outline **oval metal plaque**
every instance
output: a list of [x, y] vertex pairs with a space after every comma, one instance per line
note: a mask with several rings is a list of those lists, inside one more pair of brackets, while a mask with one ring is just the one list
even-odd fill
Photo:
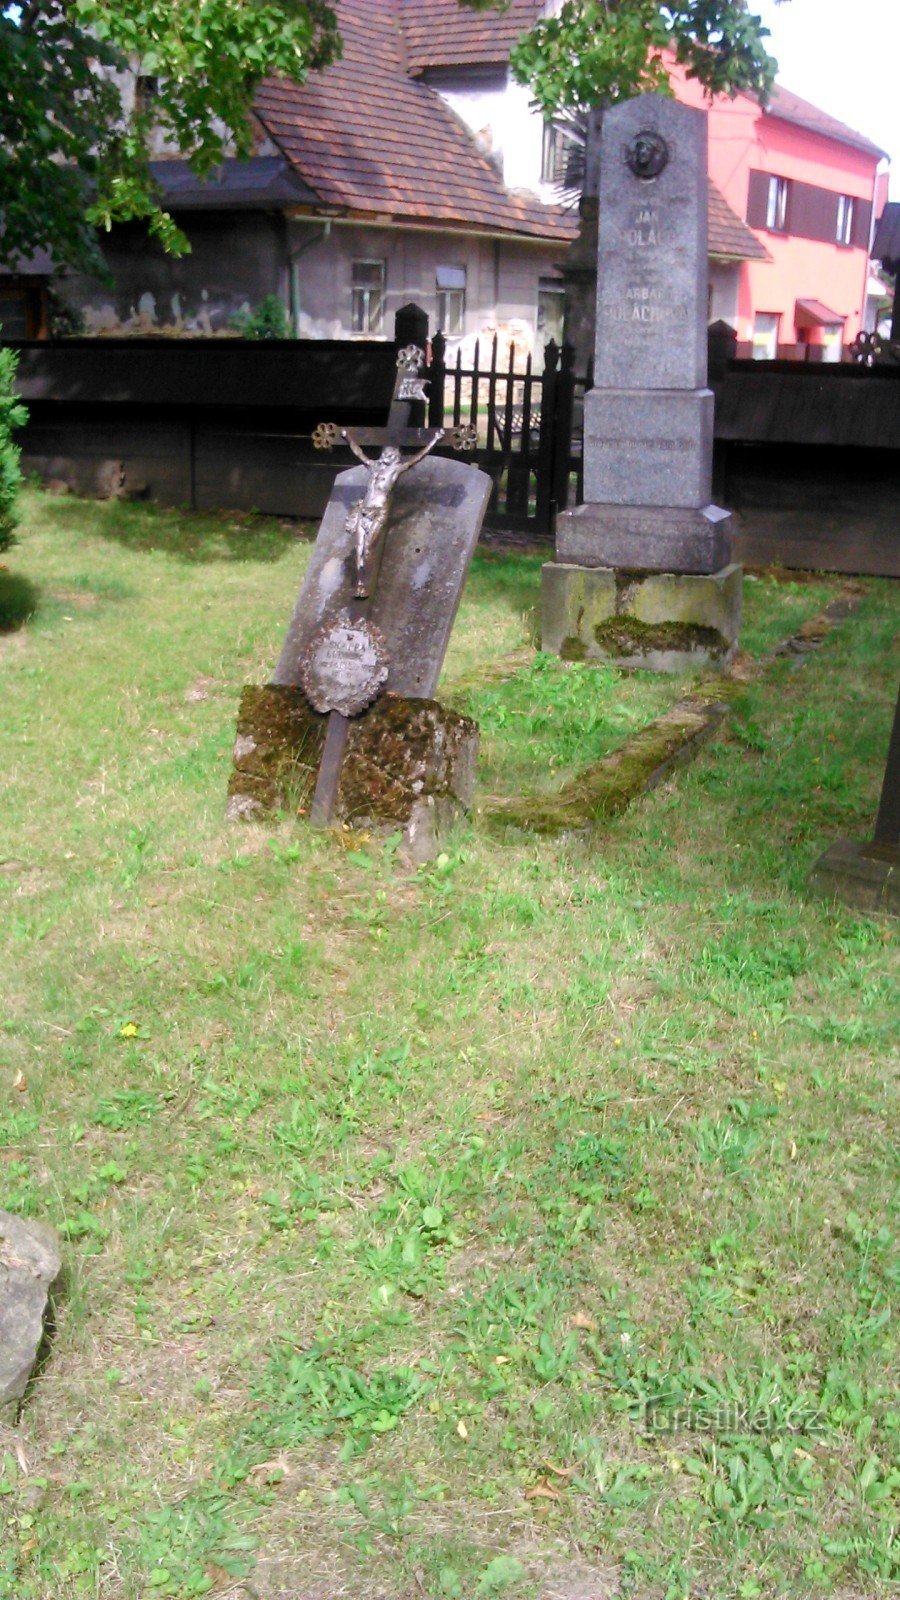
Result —
[[389, 657], [385, 640], [379, 629], [364, 618], [356, 620], [344, 613], [317, 630], [310, 641], [300, 663], [300, 682], [312, 706], [319, 712], [337, 711], [348, 718], [358, 714], [376, 699], [388, 677]]

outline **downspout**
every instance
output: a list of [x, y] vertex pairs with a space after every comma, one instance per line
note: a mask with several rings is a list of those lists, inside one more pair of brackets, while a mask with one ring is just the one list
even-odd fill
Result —
[[300, 319], [301, 309], [299, 260], [302, 256], [315, 245], [325, 241], [331, 236], [332, 220], [327, 218], [320, 232], [314, 234], [303, 241], [296, 249], [288, 252], [289, 278], [289, 310], [295, 339], [300, 337]]

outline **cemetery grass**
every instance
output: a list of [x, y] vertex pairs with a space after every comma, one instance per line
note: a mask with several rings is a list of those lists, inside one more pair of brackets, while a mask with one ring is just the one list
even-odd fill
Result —
[[[780, 660], [734, 699], [732, 719], [698, 761], [585, 842], [496, 837], [462, 826], [440, 860], [414, 874], [398, 871], [391, 842], [312, 836], [295, 819], [229, 831], [221, 820], [239, 689], [270, 670], [307, 552], [281, 524], [30, 495], [9, 573], [34, 587], [34, 616], [0, 638], [4, 698], [0, 1062], [0, 1206], [53, 1222], [65, 1239], [66, 1270], [44, 1359], [16, 1430], [0, 1431], [0, 1595], [5, 1600], [185, 1600], [209, 1592], [269, 1600], [675, 1597], [878, 1597], [896, 1580], [896, 1384], [888, 1315], [895, 1272], [891, 1100], [896, 1053], [895, 941], [890, 925], [806, 900], [810, 864], [834, 837], [871, 831], [896, 686], [894, 593], [882, 582], [861, 583], [859, 610], [806, 661]], [[485, 725], [484, 786], [548, 783], [609, 751], [685, 692], [685, 684], [536, 659], [531, 639], [540, 557], [482, 552], [473, 567], [448, 662], [445, 692]], [[744, 643], [761, 654], [839, 592], [841, 580], [773, 581], [749, 583]]]

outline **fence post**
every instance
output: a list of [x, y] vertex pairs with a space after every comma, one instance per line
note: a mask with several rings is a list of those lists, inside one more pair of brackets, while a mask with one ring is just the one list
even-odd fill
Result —
[[445, 389], [446, 369], [445, 359], [446, 353], [446, 339], [442, 332], [437, 332], [431, 342], [431, 362], [428, 371], [429, 390], [428, 421], [430, 427], [442, 427], [444, 423]]
[[560, 370], [557, 378], [554, 426], [554, 443], [552, 493], [552, 515], [564, 510], [568, 507], [576, 378], [574, 367], [576, 351], [574, 345], [566, 343], [562, 345]]
[[428, 314], [414, 303], [409, 303], [396, 311], [394, 329], [394, 342], [399, 349], [409, 345], [415, 345], [424, 350], [427, 346], [429, 326]]
[[[409, 303], [397, 310], [395, 317], [395, 345], [398, 351], [408, 346], [416, 346], [424, 352], [427, 351], [429, 323], [428, 314], [414, 303]], [[425, 402], [415, 401], [410, 406], [408, 415], [410, 425], [415, 427], [425, 425]]]
[[537, 474], [536, 513], [537, 528], [539, 532], [550, 532], [552, 528], [552, 507], [554, 492], [554, 454], [556, 419], [556, 400], [558, 381], [559, 348], [552, 338], [545, 347], [541, 394]]

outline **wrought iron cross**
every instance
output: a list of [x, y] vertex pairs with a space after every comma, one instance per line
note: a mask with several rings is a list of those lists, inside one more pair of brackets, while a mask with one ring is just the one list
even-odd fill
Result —
[[[443, 440], [456, 450], [471, 450], [476, 442], [472, 428], [431, 428], [410, 426], [411, 407], [427, 399], [424, 380], [419, 376], [426, 357], [414, 344], [399, 351], [392, 401], [386, 428], [339, 428], [334, 424], [320, 424], [312, 435], [315, 448], [330, 450], [343, 438], [368, 471], [366, 490], [348, 514], [346, 529], [353, 539], [354, 597], [339, 616], [321, 627], [310, 641], [301, 664], [301, 683], [313, 707], [330, 715], [310, 816], [312, 823], [325, 826], [331, 821], [335, 807], [351, 717], [366, 709], [380, 692], [388, 676], [389, 662], [384, 638], [367, 616], [377, 582], [390, 516], [391, 498], [398, 479]], [[366, 448], [381, 447], [378, 457], [368, 456]]]

